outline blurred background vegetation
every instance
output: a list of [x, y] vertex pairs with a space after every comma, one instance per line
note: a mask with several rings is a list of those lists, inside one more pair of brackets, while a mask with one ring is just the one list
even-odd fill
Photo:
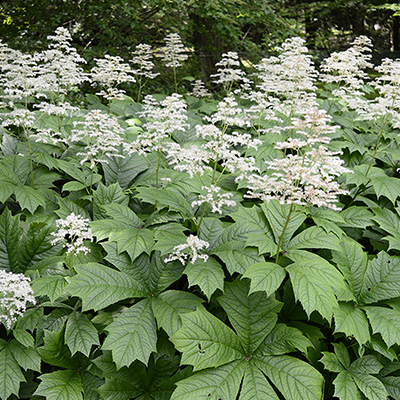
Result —
[[163, 39], [168, 33], [177, 32], [192, 55], [187, 74], [207, 80], [210, 75], [215, 72], [215, 64], [225, 51], [235, 51], [250, 64], [267, 55], [273, 54], [274, 48], [290, 36], [301, 36], [306, 38], [308, 46], [317, 59], [333, 51], [343, 50], [356, 36], [365, 35], [372, 39], [377, 56], [399, 56], [399, 26], [400, 6], [398, 1], [365, 0], [310, 1], [304, 0], [10, 0], [0, 2], [0, 38], [10, 46], [25, 51], [39, 50], [47, 46], [46, 37], [60, 26], [70, 29], [74, 38], [74, 44], [85, 58], [101, 57], [105, 54], [119, 55], [127, 59], [138, 43], [148, 43], [157, 48], [164, 45]]

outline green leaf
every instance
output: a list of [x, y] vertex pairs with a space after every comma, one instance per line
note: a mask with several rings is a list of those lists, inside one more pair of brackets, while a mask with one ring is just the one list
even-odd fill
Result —
[[41, 360], [39, 355], [36, 349], [26, 347], [17, 341], [13, 339], [8, 345], [15, 360], [19, 366], [26, 370], [29, 369], [40, 372], [40, 368]]
[[12, 353], [11, 348], [7, 344], [0, 352], [0, 398], [4, 400], [8, 399], [11, 394], [18, 396], [19, 387], [21, 382], [26, 382], [25, 378], [19, 366]]
[[83, 389], [80, 374], [73, 370], [61, 370], [59, 371], [55, 371], [51, 373], [41, 375], [39, 378], [41, 382], [34, 394], [39, 396], [43, 396], [50, 400], [84, 400], [82, 395]]
[[243, 275], [243, 278], [248, 278], [251, 280], [249, 294], [258, 291], [265, 291], [268, 297], [278, 289], [286, 275], [286, 270], [279, 265], [271, 262], [261, 262], [252, 265], [247, 269]]
[[287, 326], [283, 324], [277, 324], [267, 336], [257, 351], [257, 355], [260, 354], [264, 356], [275, 355], [282, 355], [286, 353], [294, 352], [298, 350], [304, 353], [307, 352], [308, 347], [314, 347], [311, 341], [305, 337], [299, 329]]
[[362, 398], [352, 378], [352, 375], [347, 371], [341, 371], [333, 382], [335, 389], [335, 396], [342, 400], [357, 400], [357, 399], [361, 400]]
[[320, 400], [322, 397], [322, 391], [324, 383], [324, 379], [320, 373], [310, 365], [303, 361], [293, 357], [283, 355], [281, 356], [266, 356], [254, 358], [254, 363], [272, 382], [282, 394], [285, 399], [296, 400]]
[[186, 242], [187, 236], [183, 232], [187, 229], [180, 224], [174, 223], [168, 223], [154, 228], [154, 239], [156, 240], [156, 244], [153, 246], [153, 250], [159, 250], [162, 256], [173, 252], [174, 247]]
[[222, 267], [220, 263], [212, 257], [207, 257], [209, 258], [205, 261], [198, 259], [193, 263], [188, 263], [183, 273], [187, 275], [189, 283], [189, 286], [198, 285], [202, 291], [207, 297], [209, 301], [214, 292], [219, 289], [223, 290], [224, 280], [224, 272]]
[[93, 345], [99, 345], [98, 333], [97, 330], [87, 316], [78, 312], [72, 312], [69, 317], [66, 324], [65, 335], [65, 343], [68, 347], [73, 355], [78, 351], [85, 355], [89, 357], [90, 352]]
[[387, 232], [393, 236], [398, 237], [400, 236], [400, 218], [398, 214], [396, 214], [388, 209], [384, 208], [377, 208], [373, 209], [375, 216], [373, 220], [377, 223], [379, 228]]
[[58, 218], [64, 219], [72, 213], [76, 215], [81, 215], [82, 217], [90, 220], [90, 216], [88, 211], [83, 207], [79, 205], [67, 197], [62, 198], [60, 196], [57, 200], [60, 208], [54, 212], [60, 217]]
[[365, 275], [367, 268], [367, 253], [363, 252], [362, 246], [355, 241], [347, 237], [344, 237], [341, 242], [341, 251], [333, 251], [333, 260], [343, 274], [356, 299], [359, 300], [363, 289]]
[[350, 367], [350, 358], [349, 353], [344, 343], [342, 342], [338, 342], [340, 343], [333, 343], [333, 347], [334, 347], [337, 358], [342, 365], [347, 369]]
[[13, 331], [13, 335], [16, 340], [24, 346], [27, 347], [33, 347], [34, 345], [34, 339], [32, 335], [28, 332], [26, 330], [20, 329], [15, 329], [14, 327]]
[[261, 233], [250, 233], [247, 240], [246, 241], [245, 247], [257, 247], [258, 249], [258, 255], [264, 254], [268, 254], [272, 256], [276, 254], [277, 250], [277, 246], [275, 242], [269, 237], [265, 234]]
[[382, 251], [378, 255], [377, 257], [369, 261], [363, 284], [362, 291], [359, 302], [363, 304], [373, 303], [382, 300], [391, 299], [400, 296], [400, 257], [391, 257], [386, 253]]
[[396, 310], [383, 307], [366, 306], [362, 308], [366, 311], [371, 326], [374, 333], [380, 333], [384, 341], [388, 347], [390, 347], [395, 344], [400, 344], [400, 312]]
[[177, 383], [177, 389], [173, 392], [171, 400], [196, 400], [205, 399], [209, 400], [228, 399], [236, 399], [239, 389], [243, 373], [246, 367], [243, 361], [235, 361], [225, 365], [224, 365], [214, 369], [199, 372], [186, 379], [182, 380]]
[[14, 193], [14, 184], [10, 183], [7, 183], [0, 181], [0, 203], [5, 203], [8, 198]]
[[369, 327], [368, 321], [364, 312], [352, 303], [347, 303], [339, 302], [339, 308], [334, 311], [335, 327], [335, 332], [342, 332], [349, 336], [353, 336], [357, 341], [360, 345], [364, 344], [370, 340], [370, 336]]
[[106, 329], [109, 333], [102, 346], [103, 350], [111, 350], [114, 362], [116, 363], [118, 369], [124, 366], [128, 366], [137, 359], [147, 365], [151, 352], [157, 351], [156, 345], [157, 341], [156, 325], [151, 306], [151, 299], [145, 299], [135, 304], [118, 316], [115, 322], [109, 325]]
[[340, 250], [339, 242], [339, 238], [334, 234], [325, 232], [322, 228], [317, 227], [313, 226], [303, 231], [299, 234], [294, 237], [288, 244], [285, 250], [304, 249], [323, 249]]
[[93, 219], [101, 219], [106, 217], [106, 213], [102, 206], [113, 204], [111, 205], [119, 204], [123, 205], [128, 206], [129, 201], [129, 197], [124, 193], [118, 183], [115, 183], [109, 186], [105, 186], [101, 183], [99, 183], [98, 187], [93, 193], [93, 200], [92, 204], [93, 210]]
[[150, 255], [152, 249], [154, 244], [153, 232], [145, 228], [142, 229], [134, 228], [132, 229], [123, 229], [116, 231], [111, 232], [110, 237], [110, 241], [118, 243], [117, 244], [119, 254], [125, 251], [130, 255], [132, 261], [136, 259], [140, 254], [144, 252], [149, 255]]
[[74, 268], [77, 274], [71, 278], [67, 290], [71, 295], [81, 297], [83, 301], [82, 306], [82, 311], [86, 311], [91, 309], [98, 310], [104, 308], [121, 300], [129, 298], [142, 297], [147, 296], [147, 291], [135, 280], [126, 274], [97, 263], [87, 263], [89, 264], [77, 265]]
[[[285, 250], [289, 241], [297, 229], [299, 228], [306, 218], [305, 214], [298, 212], [295, 216], [291, 215], [291, 218], [287, 224], [287, 220], [291, 209], [293, 209], [293, 205], [284, 204], [280, 204], [278, 200], [272, 200], [266, 205], [262, 205], [262, 209], [271, 227], [273, 227], [273, 233], [277, 244], [283, 232], [282, 247]], [[296, 211], [295, 207], [293, 211]]]
[[168, 336], [172, 336], [182, 325], [180, 315], [186, 313], [195, 311], [197, 306], [200, 306], [203, 301], [192, 293], [174, 290], [170, 290], [162, 293], [157, 296], [152, 298], [152, 307], [155, 318], [156, 318], [158, 327], [164, 329]]
[[340, 362], [337, 357], [336, 354], [327, 352], [322, 352], [323, 356], [320, 360], [324, 365], [326, 370], [333, 372], [339, 372], [346, 371], [344, 367]]
[[372, 355], [367, 355], [362, 357], [358, 358], [353, 362], [348, 370], [353, 374], [378, 374], [379, 372], [382, 368], [383, 367], [381, 363], [377, 360], [376, 356]]
[[163, 189], [152, 188], [146, 187], [141, 187], [137, 189], [138, 193], [136, 196], [138, 198], [142, 201], [152, 204], [157, 204], [159, 208], [168, 207], [172, 211], [177, 211], [181, 213], [184, 217], [193, 217], [193, 210], [191, 206], [188, 202], [180, 193], [171, 191], [167, 191]]
[[63, 368], [79, 368], [79, 362], [71, 357], [71, 354], [69, 350], [64, 344], [64, 331], [52, 331], [44, 330], [44, 346], [38, 347], [37, 350], [43, 361], [51, 365]]
[[392, 398], [396, 399], [400, 398], [400, 377], [396, 376], [387, 376], [380, 378], [380, 379], [384, 385], [387, 391]]
[[80, 182], [76, 181], [69, 181], [63, 185], [62, 189], [63, 193], [65, 191], [73, 192], [74, 191], [78, 191], [84, 189], [86, 189], [86, 185]]
[[63, 276], [57, 275], [50, 275], [35, 280], [32, 285], [32, 288], [36, 296], [49, 296], [50, 301], [54, 301], [61, 296], [64, 292], [64, 290], [67, 285], [67, 281]]
[[240, 400], [279, 400], [278, 396], [268, 381], [263, 373], [257, 368], [250, 363], [246, 363], [246, 367], [241, 389]]
[[193, 365], [195, 370], [216, 367], [244, 357], [244, 353], [239, 340], [232, 330], [214, 316], [199, 306], [195, 312], [185, 314], [181, 314], [182, 326], [170, 339], [175, 346], [177, 350], [183, 352], [181, 363]]
[[248, 295], [249, 285], [248, 281], [237, 279], [233, 282], [226, 282], [223, 295], [218, 298], [218, 302], [222, 305], [232, 325], [239, 337], [246, 354], [251, 355], [256, 350], [276, 324], [278, 317], [277, 315], [283, 304], [271, 297], [269, 297], [263, 292], [259, 292]]
[[26, 209], [33, 214], [38, 207], [41, 206], [46, 207], [46, 198], [41, 194], [39, 190], [36, 190], [31, 187], [27, 186], [16, 186], [14, 190], [15, 195], [16, 199], [19, 203], [21, 209]]
[[378, 400], [387, 399], [388, 393], [383, 383], [377, 378], [370, 375], [364, 374], [352, 373], [352, 377], [355, 383], [362, 393], [370, 400]]
[[19, 225], [19, 215], [13, 217], [8, 209], [6, 207], [0, 217], [0, 267], [6, 270], [10, 270], [15, 273], [22, 272], [19, 262], [19, 248], [20, 238], [22, 234], [22, 229]]
[[219, 239], [224, 232], [224, 229], [221, 221], [217, 218], [208, 218], [204, 218], [200, 228], [199, 238], [208, 242], [209, 244], [209, 251], [215, 248], [219, 241]]
[[330, 321], [332, 317], [333, 311], [338, 305], [333, 289], [339, 290], [345, 288], [345, 284], [342, 276], [337, 269], [326, 260], [314, 254], [303, 251], [291, 251], [289, 257], [295, 261], [286, 268], [290, 276], [295, 296], [301, 303], [305, 311], [309, 315], [316, 310], [325, 318]]
[[398, 178], [385, 176], [380, 176], [378, 177], [371, 177], [371, 182], [375, 192], [378, 198], [382, 196], [387, 197], [394, 205], [397, 199], [400, 195], [400, 181]]
[[122, 189], [128, 188], [133, 179], [141, 172], [146, 170], [149, 166], [148, 162], [145, 158], [140, 156], [136, 154], [130, 156], [125, 153], [124, 158], [120, 157], [103, 157], [106, 162], [102, 162], [103, 169], [105, 178], [107, 185], [118, 182]]
[[358, 206], [353, 206], [340, 212], [341, 217], [345, 220], [345, 223], [340, 223], [340, 226], [344, 226], [347, 227], [364, 229], [369, 226], [373, 225], [373, 215], [370, 210], [366, 207]]
[[225, 263], [228, 270], [230, 274], [237, 272], [243, 274], [247, 269], [249, 267], [255, 263], [263, 261], [265, 259], [261, 256], [259, 256], [257, 250], [252, 248], [245, 247], [245, 245], [242, 241], [236, 240], [232, 240], [221, 244], [212, 251], [211, 253], [219, 257]]

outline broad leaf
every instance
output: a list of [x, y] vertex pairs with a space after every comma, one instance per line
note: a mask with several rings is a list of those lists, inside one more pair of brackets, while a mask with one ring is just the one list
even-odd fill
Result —
[[390, 347], [395, 344], [400, 344], [400, 312], [396, 310], [384, 307], [365, 306], [363, 307], [366, 312], [371, 325], [372, 329], [374, 333], [380, 333], [384, 341], [388, 347]]
[[19, 366], [26, 370], [30, 369], [36, 371], [40, 372], [40, 368], [41, 360], [39, 355], [36, 349], [32, 348], [28, 348], [23, 345], [16, 340], [12, 340], [8, 345], [15, 360]]
[[207, 297], [209, 300], [214, 292], [218, 289], [223, 289], [224, 281], [224, 273], [223, 269], [221, 265], [217, 260], [210, 256], [205, 262], [201, 259], [197, 259], [194, 263], [188, 263], [184, 271], [188, 278], [189, 286], [198, 285], [202, 291]]
[[76, 370], [60, 370], [50, 373], [41, 375], [40, 378], [41, 382], [34, 394], [39, 396], [43, 396], [49, 400], [83, 400], [82, 391], [83, 393], [83, 388], [80, 375]]
[[18, 363], [13, 356], [11, 349], [7, 344], [0, 352], [0, 398], [4, 400], [8, 399], [11, 394], [18, 396], [19, 387], [21, 382], [25, 382], [25, 378], [22, 372]]
[[32, 288], [36, 296], [49, 296], [50, 301], [54, 301], [62, 295], [67, 284], [67, 280], [63, 276], [59, 275], [50, 275], [35, 280], [32, 285]]
[[249, 285], [248, 281], [236, 279], [233, 283], [225, 282], [224, 294], [217, 299], [225, 310], [232, 325], [240, 338], [245, 354], [252, 355], [276, 324], [278, 317], [277, 315], [283, 304], [262, 292], [254, 293], [249, 295]]
[[354, 337], [360, 345], [364, 344], [370, 340], [369, 324], [365, 314], [362, 310], [352, 303], [347, 303], [339, 302], [339, 308], [334, 311], [335, 327], [335, 332], [342, 332], [349, 336], [354, 336]]
[[147, 365], [151, 352], [157, 351], [156, 345], [157, 341], [156, 324], [153, 314], [151, 304], [151, 299], [145, 299], [135, 304], [121, 314], [112, 324], [108, 325], [106, 329], [109, 333], [102, 346], [103, 350], [111, 350], [114, 362], [116, 363], [118, 369], [124, 366], [128, 366], [137, 359]]
[[313, 226], [303, 231], [290, 240], [285, 250], [304, 249], [318, 249], [322, 248], [325, 249], [338, 250], [340, 249], [339, 242], [339, 238], [335, 234], [326, 232], [321, 228]]
[[11, 271], [15, 273], [19, 272], [23, 272], [19, 262], [20, 250], [19, 248], [20, 238], [22, 234], [22, 229], [19, 225], [19, 215], [13, 217], [8, 209], [6, 207], [0, 217], [0, 268]]
[[322, 392], [324, 380], [321, 374], [311, 366], [303, 361], [293, 357], [283, 355], [281, 356], [258, 356], [254, 361], [255, 365], [271, 380], [285, 399], [296, 400], [320, 400], [322, 397]]
[[362, 398], [353, 379], [351, 374], [347, 370], [340, 372], [336, 378], [333, 382], [335, 389], [335, 396], [342, 400], [361, 400]]
[[396, 199], [400, 196], [400, 182], [398, 178], [385, 176], [381, 176], [377, 177], [371, 177], [371, 182], [376, 194], [378, 198], [382, 196], [386, 197], [394, 204], [396, 203]]
[[78, 312], [72, 312], [69, 317], [66, 324], [65, 335], [65, 343], [68, 347], [73, 355], [78, 351], [85, 355], [89, 357], [90, 352], [93, 345], [99, 345], [98, 333], [97, 330], [87, 316]]
[[361, 392], [370, 400], [378, 400], [387, 399], [388, 393], [384, 385], [380, 380], [373, 376], [365, 374], [352, 373], [352, 377], [355, 383]]
[[98, 187], [93, 193], [93, 201], [92, 205], [93, 209], [93, 219], [101, 219], [106, 217], [106, 213], [103, 207], [104, 205], [115, 204], [119, 204], [127, 206], [129, 202], [129, 198], [122, 190], [118, 183], [114, 183], [109, 186], [105, 186], [101, 183], [99, 183]]
[[181, 315], [182, 326], [170, 339], [177, 349], [183, 353], [181, 363], [193, 365], [195, 370], [221, 366], [230, 362], [244, 357], [242, 346], [238, 338], [231, 329], [227, 327], [224, 323], [201, 307], [194, 312]]
[[81, 310], [86, 311], [91, 309], [98, 310], [104, 308], [121, 300], [129, 298], [139, 297], [143, 297], [147, 295], [147, 291], [135, 280], [126, 274], [97, 263], [87, 263], [89, 264], [78, 265], [74, 267], [77, 274], [70, 279], [70, 283], [66, 289], [71, 295], [81, 297], [83, 301]]
[[251, 265], [243, 274], [243, 278], [248, 278], [251, 280], [249, 294], [258, 291], [265, 291], [268, 297], [278, 289], [286, 275], [286, 270], [279, 265], [271, 262], [262, 262]]
[[200, 306], [203, 301], [194, 295], [194, 294], [182, 291], [170, 290], [162, 293], [157, 296], [152, 298], [152, 307], [155, 318], [156, 318], [158, 327], [164, 329], [169, 336], [171, 336], [182, 326], [180, 315], [186, 313], [195, 311], [197, 306]]
[[19, 203], [21, 209], [26, 209], [33, 214], [38, 207], [41, 206], [46, 207], [46, 198], [41, 194], [39, 190], [34, 189], [29, 186], [16, 186], [14, 190], [15, 195], [16, 199]]
[[236, 399], [239, 389], [242, 377], [246, 367], [245, 361], [235, 361], [220, 367], [199, 372], [177, 383], [177, 388], [172, 395], [171, 400], [196, 400], [205, 399], [209, 400], [228, 399]]

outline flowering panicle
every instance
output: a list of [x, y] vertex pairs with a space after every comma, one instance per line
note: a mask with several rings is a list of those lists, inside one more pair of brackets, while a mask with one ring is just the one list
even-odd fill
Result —
[[77, 155], [85, 156], [81, 161], [81, 165], [86, 161], [90, 161], [92, 170], [97, 162], [108, 162], [102, 157], [107, 156], [112, 156], [123, 157], [119, 153], [118, 147], [123, 143], [123, 137], [124, 131], [116, 118], [101, 111], [96, 109], [95, 109], [86, 114], [84, 122], [75, 122], [74, 126], [80, 128], [72, 130], [72, 134], [70, 138], [70, 142], [81, 142], [85, 143], [85, 152], [78, 152]]
[[90, 76], [94, 83], [103, 87], [101, 91], [95, 94], [103, 96], [108, 100], [118, 99], [122, 100], [125, 93], [125, 91], [116, 87], [123, 83], [135, 82], [136, 81], [133, 75], [134, 72], [128, 64], [119, 56], [111, 56], [106, 54], [103, 59], [94, 59], [97, 65], [91, 69], [91, 73]]
[[206, 195], [199, 195], [197, 200], [196, 200], [191, 203], [192, 207], [201, 205], [205, 203], [209, 204], [212, 207], [211, 212], [213, 213], [218, 212], [216, 213], [222, 214], [222, 207], [225, 206], [233, 207], [236, 206], [236, 202], [229, 199], [234, 195], [228, 192], [226, 193], [219, 193], [221, 189], [220, 187], [213, 185], [209, 187], [203, 185], [202, 190], [206, 191]]
[[163, 52], [162, 58], [165, 63], [166, 67], [176, 68], [182, 66], [181, 62], [187, 60], [188, 56], [186, 52], [182, 42], [179, 34], [175, 33], [169, 33], [165, 38], [166, 46], [162, 48], [162, 54]]
[[240, 62], [238, 54], [235, 52], [230, 52], [222, 54], [222, 60], [216, 63], [216, 67], [221, 67], [217, 69], [218, 74], [211, 75], [211, 78], [216, 78], [213, 82], [217, 84], [222, 84], [226, 87], [234, 82], [238, 82], [244, 79], [246, 73], [239, 68], [236, 68], [240, 66]]
[[137, 65], [138, 69], [132, 71], [134, 75], [150, 79], [153, 79], [159, 75], [159, 73], [154, 73], [153, 70], [154, 64], [151, 60], [153, 56], [150, 45], [146, 44], [140, 44], [136, 46], [136, 50], [132, 53], [133, 55], [132, 59], [130, 60], [133, 64]]
[[173, 251], [169, 257], [164, 260], [166, 262], [170, 262], [176, 260], [178, 260], [184, 265], [187, 259], [190, 258], [190, 262], [193, 264], [199, 258], [203, 259], [204, 262], [206, 262], [208, 258], [208, 254], [199, 254], [198, 251], [209, 248], [209, 242], [199, 239], [197, 236], [191, 235], [187, 238], [186, 243], [174, 247]]
[[209, 92], [205, 86], [204, 82], [200, 80], [195, 80], [193, 84], [192, 92], [188, 93], [188, 94], [198, 98], [211, 97], [211, 93]]
[[165, 147], [165, 139], [171, 137], [174, 131], [185, 131], [189, 126], [187, 122], [188, 117], [186, 113], [187, 105], [182, 99], [181, 95], [175, 93], [158, 103], [152, 96], [145, 96], [143, 103], [143, 110], [140, 115], [146, 118], [146, 122], [143, 125], [144, 130], [143, 134], [138, 135], [137, 139], [131, 143], [124, 143], [125, 150], [130, 154], [137, 152], [143, 154], [153, 151], [163, 150]]
[[57, 231], [52, 233], [55, 238], [51, 242], [53, 245], [60, 242], [63, 243], [63, 247], [67, 248], [67, 254], [72, 254], [76, 255], [83, 251], [86, 254], [91, 250], [84, 245], [84, 240], [88, 240], [93, 241], [93, 238], [91, 230], [89, 226], [89, 219], [86, 219], [79, 215], [72, 213], [64, 219], [60, 219], [56, 221]]
[[7, 329], [11, 329], [12, 325], [17, 321], [18, 316], [22, 316], [26, 309], [27, 303], [36, 304], [36, 301], [31, 287], [29, 283], [30, 279], [22, 274], [17, 274], [0, 270], [0, 320]]

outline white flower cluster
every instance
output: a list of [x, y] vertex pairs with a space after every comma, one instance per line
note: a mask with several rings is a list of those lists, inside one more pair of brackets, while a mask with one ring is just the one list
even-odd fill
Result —
[[152, 51], [151, 50], [151, 46], [147, 44], [140, 44], [136, 46], [135, 50], [132, 54], [134, 55], [130, 61], [138, 66], [138, 69], [134, 70], [133, 73], [138, 76], [143, 77], [150, 79], [153, 79], [159, 75], [159, 73], [153, 73], [154, 62], [150, 61], [153, 57]]
[[164, 260], [166, 262], [170, 262], [176, 260], [178, 260], [184, 265], [187, 259], [190, 258], [190, 261], [193, 265], [197, 258], [203, 259], [204, 262], [206, 262], [208, 258], [208, 254], [199, 254], [198, 251], [209, 248], [209, 242], [199, 239], [197, 236], [191, 235], [187, 238], [186, 243], [174, 247], [173, 251], [169, 257]]
[[201, 190], [207, 191], [206, 195], [199, 195], [197, 200], [196, 200], [191, 203], [192, 207], [196, 206], [200, 206], [200, 205], [205, 203], [210, 204], [212, 208], [211, 212], [213, 213], [218, 212], [216, 213], [222, 214], [222, 206], [227, 206], [234, 207], [236, 204], [236, 202], [229, 199], [234, 195], [228, 192], [226, 193], [219, 193], [222, 188], [214, 185], [209, 186], [211, 187], [203, 186]]
[[128, 64], [119, 56], [111, 56], [106, 54], [103, 59], [94, 59], [97, 65], [91, 69], [91, 78], [94, 83], [103, 87], [104, 89], [96, 94], [102, 96], [108, 100], [118, 99], [122, 100], [125, 93], [125, 91], [116, 87], [122, 83], [132, 82], [136, 81], [133, 75], [134, 72]]
[[0, 320], [9, 330], [17, 320], [18, 316], [22, 316], [26, 309], [27, 303], [36, 304], [36, 301], [31, 287], [29, 283], [30, 279], [22, 274], [16, 274], [2, 270], [0, 270]]
[[76, 122], [73, 124], [81, 129], [74, 129], [70, 138], [70, 142], [81, 142], [85, 143], [86, 152], [78, 152], [77, 154], [85, 157], [81, 160], [81, 164], [89, 160], [93, 169], [97, 162], [107, 162], [102, 158], [105, 156], [113, 156], [122, 157], [119, 153], [118, 147], [123, 143], [123, 137], [124, 131], [116, 118], [99, 110], [95, 109], [86, 114], [84, 122]]
[[171, 33], [165, 37], [166, 46], [162, 48], [162, 54], [163, 52], [162, 58], [166, 66], [173, 68], [179, 67], [183, 64], [180, 63], [184, 61], [189, 57], [187, 55], [179, 34], [175, 33]]
[[204, 82], [200, 80], [195, 80], [193, 84], [192, 92], [188, 93], [188, 94], [198, 98], [210, 97], [212, 95], [211, 94], [207, 89], [205, 86]]
[[60, 242], [63, 243], [63, 247], [67, 249], [67, 254], [71, 254], [76, 255], [83, 251], [86, 254], [91, 250], [84, 245], [84, 240], [88, 240], [93, 241], [92, 231], [89, 226], [90, 220], [84, 218], [80, 215], [76, 215], [72, 213], [64, 219], [60, 219], [56, 221], [57, 231], [52, 233], [55, 238], [51, 242], [53, 245]]
[[230, 52], [222, 54], [222, 60], [215, 64], [218, 68], [217, 70], [218, 74], [211, 75], [212, 78], [217, 78], [213, 82], [217, 84], [221, 83], [225, 85], [232, 82], [241, 81], [245, 76], [245, 72], [238, 68], [236, 68], [240, 66], [239, 55], [235, 52]]
[[175, 130], [181, 131], [185, 131], [189, 126], [187, 122], [188, 118], [186, 113], [187, 105], [182, 99], [181, 95], [175, 93], [158, 103], [152, 96], [145, 96], [143, 103], [143, 110], [139, 116], [146, 117], [146, 121], [143, 125], [144, 130], [143, 134], [138, 135], [137, 139], [131, 143], [124, 143], [125, 150], [130, 154], [137, 152], [142, 155], [152, 151], [157, 151], [162, 150], [166, 147], [164, 142], [166, 138], [170, 137]]

